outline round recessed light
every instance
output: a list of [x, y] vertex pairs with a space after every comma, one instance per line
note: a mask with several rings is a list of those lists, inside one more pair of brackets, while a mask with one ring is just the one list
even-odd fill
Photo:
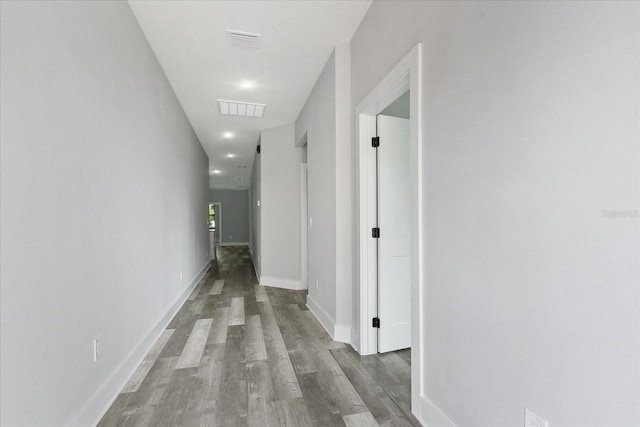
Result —
[[244, 80], [239, 83], [239, 87], [242, 89], [248, 90], [249, 89], [253, 89], [256, 85], [254, 81], [246, 80]]
[[232, 132], [228, 132], [228, 131], [223, 133], [223, 138], [228, 139], [230, 139], [234, 137], [234, 133]]
[[212, 170], [211, 173], [216, 174], [220, 174], [221, 172], [220, 170], [214, 169], [216, 170]]
[[226, 157], [229, 158], [234, 158], [237, 156], [234, 154], [227, 154]]

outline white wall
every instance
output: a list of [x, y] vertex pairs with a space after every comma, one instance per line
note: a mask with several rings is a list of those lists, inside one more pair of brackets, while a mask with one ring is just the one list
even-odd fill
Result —
[[353, 299], [353, 290], [355, 286], [355, 275], [353, 246], [355, 239], [354, 233], [355, 227], [355, 203], [353, 187], [355, 183], [355, 171], [352, 167], [352, 146], [351, 142], [352, 126], [352, 108], [350, 96], [351, 90], [351, 59], [350, 44], [346, 42], [336, 46], [335, 53], [336, 146], [335, 151], [336, 173], [336, 318], [337, 327], [335, 338], [342, 341], [350, 342], [352, 333]]
[[[193, 281], [208, 263], [206, 218], [208, 160], [126, 2], [2, 2], [0, 47], [1, 123], [1, 274], [1, 424], [8, 426], [93, 425], [138, 364]], [[93, 363], [93, 338], [102, 340], [102, 358]]]
[[260, 177], [260, 197], [261, 205], [258, 209], [260, 217], [260, 242], [261, 246], [260, 283], [264, 285], [292, 288], [305, 288], [301, 282], [301, 258], [300, 247], [301, 243], [300, 210], [300, 171], [301, 149], [294, 146], [294, 124], [285, 125], [263, 130], [261, 134], [261, 148], [259, 169]]
[[249, 226], [249, 201], [248, 190], [209, 189], [209, 203], [220, 202], [222, 207], [222, 217], [221, 228], [222, 232], [221, 239], [221, 245], [230, 244], [248, 244], [250, 239]]
[[[332, 52], [311, 93], [295, 123], [296, 141], [299, 141], [303, 134], [307, 132], [308, 194], [308, 216], [312, 219], [312, 223], [308, 228], [308, 277], [309, 285], [308, 298], [311, 309], [327, 328], [332, 332], [335, 324], [336, 314], [336, 190], [335, 185], [336, 157], [335, 142], [336, 138], [335, 109], [335, 53]], [[315, 283], [317, 279], [318, 283], [317, 289]]]
[[[307, 132], [309, 183], [309, 215], [313, 220], [313, 225], [309, 227], [308, 258], [309, 295], [308, 300], [310, 308], [335, 338], [347, 342], [351, 340], [353, 279], [353, 230], [353, 171], [351, 166], [352, 150], [351, 144], [350, 61], [350, 47], [348, 41], [335, 47], [296, 121], [296, 142]], [[318, 290], [314, 285], [318, 278]]]
[[[554, 425], [640, 425], [639, 263], [639, 201], [640, 3], [587, 2], [377, 2], [373, 3], [352, 41], [352, 105], [357, 105], [387, 72], [419, 42], [423, 43], [423, 126], [425, 209], [425, 342], [423, 360], [426, 386], [423, 394], [457, 425], [523, 425], [523, 407], [529, 406]], [[609, 217], [602, 211], [615, 209], [628, 211], [628, 216]]]

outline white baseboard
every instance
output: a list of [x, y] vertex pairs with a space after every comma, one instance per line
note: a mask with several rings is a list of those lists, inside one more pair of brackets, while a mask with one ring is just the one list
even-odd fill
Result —
[[253, 267], [254, 269], [255, 275], [257, 279], [258, 283], [260, 283], [259, 264], [256, 264], [256, 261], [253, 254], [252, 254], [251, 258]]
[[346, 343], [351, 343], [351, 338], [352, 332], [350, 326], [335, 324], [334, 329], [334, 340], [339, 342]]
[[97, 425], [106, 412], [113, 403], [126, 383], [170, 322], [210, 267], [209, 259], [190, 284], [179, 296], [169, 309], [133, 349], [129, 354], [117, 367], [110, 376], [94, 394], [87, 401], [73, 420], [68, 424], [82, 426]]
[[307, 295], [307, 306], [311, 312], [317, 319], [331, 337], [334, 340], [335, 326], [335, 322], [325, 310], [309, 295]]
[[221, 244], [220, 242], [220, 246], [224, 247], [231, 246], [249, 246], [249, 242], [222, 242]]
[[262, 276], [259, 279], [259, 283], [264, 286], [267, 286], [281, 288], [292, 290], [299, 290], [308, 289], [301, 282], [300, 280], [294, 280], [274, 277]]
[[414, 414], [424, 426], [433, 427], [456, 427], [456, 424], [452, 421], [432, 402], [424, 396], [420, 396], [420, 410], [419, 414]]

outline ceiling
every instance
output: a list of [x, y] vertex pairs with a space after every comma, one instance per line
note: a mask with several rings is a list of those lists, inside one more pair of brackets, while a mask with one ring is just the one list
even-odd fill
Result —
[[[209, 170], [212, 188], [244, 189], [249, 188], [253, 158], [261, 129], [295, 121], [334, 46], [351, 38], [369, 7], [372, 0], [320, 1], [148, 1], [129, 0], [131, 7], [186, 113], [210, 160]], [[219, 113], [217, 99], [267, 104], [264, 116], [260, 118], [224, 116]], [[234, 47], [228, 43], [226, 29], [261, 34], [261, 48]], [[231, 132], [234, 136], [225, 138], [225, 132]]]

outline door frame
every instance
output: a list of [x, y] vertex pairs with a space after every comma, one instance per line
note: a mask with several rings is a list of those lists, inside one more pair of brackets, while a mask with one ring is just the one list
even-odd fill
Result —
[[[216, 232], [218, 235], [219, 240], [218, 241], [219, 246], [222, 246], [222, 203], [220, 202], [213, 202], [213, 201], [209, 203], [211, 204], [218, 207], [218, 210], [214, 207], [215, 216], [216, 220]], [[214, 237], [215, 239], [215, 235], [214, 233]]]
[[307, 277], [308, 271], [308, 171], [308, 163], [300, 163], [300, 170], [301, 200], [301, 278], [302, 284], [305, 289], [308, 288], [308, 281]]
[[377, 353], [377, 330], [371, 326], [371, 319], [377, 315], [377, 241], [371, 237], [371, 229], [376, 226], [376, 202], [375, 151], [371, 146], [371, 138], [376, 136], [376, 116], [385, 108], [406, 91], [410, 89], [410, 186], [411, 232], [411, 320], [412, 324], [411, 341], [411, 391], [412, 411], [417, 412], [420, 407], [420, 398], [424, 389], [423, 379], [424, 320], [424, 265], [423, 171], [422, 121], [422, 45], [419, 43], [385, 76], [355, 109], [355, 126], [358, 160], [358, 231], [359, 279], [358, 283], [359, 303], [359, 353], [364, 355]]

